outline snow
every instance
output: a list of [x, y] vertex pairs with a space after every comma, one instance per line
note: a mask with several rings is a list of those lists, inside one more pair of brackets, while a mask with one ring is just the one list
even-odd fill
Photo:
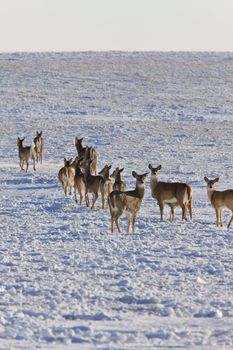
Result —
[[[214, 210], [209, 203], [204, 176], [221, 178], [216, 187], [220, 189], [232, 188], [233, 54], [229, 53], [68, 53], [0, 54], [0, 116], [1, 122], [0, 199], [0, 349], [134, 349], [178, 348], [189, 349], [232, 349], [233, 345], [233, 257], [233, 229], [226, 228], [231, 212], [224, 210], [224, 228], [217, 228]], [[182, 223], [181, 210], [177, 208], [174, 223], [169, 222], [169, 207], [165, 211], [165, 222], [160, 222], [159, 209], [150, 192], [150, 175], [146, 182], [146, 194], [136, 221], [135, 233], [126, 235], [127, 221], [125, 215], [119, 220], [123, 235], [111, 234], [109, 210], [101, 210], [101, 199], [94, 210], [75, 204], [73, 196], [65, 197], [56, 177], [65, 157], [70, 158], [76, 155], [75, 137], [84, 137], [85, 145], [93, 145], [98, 153], [98, 170], [106, 164], [112, 164], [112, 168], [124, 167], [124, 179], [129, 188], [134, 188], [135, 180], [131, 175], [133, 170], [142, 173], [149, 171], [148, 164], [161, 165], [160, 180], [187, 182], [193, 186], [193, 222]], [[37, 132], [43, 129], [45, 144], [45, 160], [34, 172], [30, 163], [28, 173], [19, 172], [17, 137], [26, 137], [24, 145], [29, 145]]]

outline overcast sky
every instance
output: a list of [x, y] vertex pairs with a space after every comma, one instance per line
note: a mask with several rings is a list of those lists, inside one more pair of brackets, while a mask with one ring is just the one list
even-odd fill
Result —
[[172, 50], [179, 51], [233, 51], [233, 0], [0, 0], [0, 52], [31, 51], [61, 51], [112, 50], [137, 50], [168, 51]]

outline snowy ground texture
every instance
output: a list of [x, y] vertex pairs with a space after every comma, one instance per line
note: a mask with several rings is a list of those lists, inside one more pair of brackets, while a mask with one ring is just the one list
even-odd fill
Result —
[[[203, 177], [220, 176], [219, 189], [233, 188], [232, 136], [233, 129], [233, 54], [199, 53], [114, 53], [0, 54], [0, 153], [0, 349], [7, 349], [84, 349], [128, 349], [132, 350], [163, 349], [233, 349], [233, 228], [226, 230], [226, 224], [230, 216], [229, 210], [224, 211], [224, 228], [215, 227], [215, 214], [209, 203]], [[160, 223], [158, 206], [151, 197], [148, 177], [146, 185], [146, 195], [137, 219], [135, 233], [126, 235], [127, 217], [121, 217], [122, 236], [110, 234], [110, 215], [108, 210], [102, 210], [100, 201], [94, 210], [76, 204], [71, 196], [65, 197], [57, 179], [57, 173], [63, 163], [63, 157], [74, 157], [76, 153], [74, 142], [76, 136], [85, 138], [85, 145], [93, 145], [98, 153], [98, 170], [106, 164], [125, 168], [124, 175], [129, 188], [134, 188], [133, 170], [142, 173], [147, 171], [149, 162], [154, 166], [162, 164], [161, 179], [167, 181], [183, 181], [193, 185], [193, 222], [182, 223], [181, 210], [177, 209], [174, 223], [169, 223], [167, 208], [165, 221]], [[34, 173], [30, 165], [28, 173], [19, 172], [16, 138], [26, 136], [25, 145], [30, 144], [37, 130], [43, 130], [46, 150], [44, 163]]]

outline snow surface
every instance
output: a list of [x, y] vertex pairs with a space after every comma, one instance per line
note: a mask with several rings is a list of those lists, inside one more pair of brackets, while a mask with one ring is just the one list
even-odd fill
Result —
[[[204, 177], [220, 176], [219, 189], [232, 188], [233, 53], [91, 53], [0, 54], [0, 112], [1, 127], [0, 147], [1, 151], [0, 170], [0, 349], [82, 349], [86, 350], [95, 349], [233, 349], [233, 229], [225, 228], [231, 214], [224, 210], [224, 228], [215, 227], [215, 214], [208, 200]], [[145, 198], [136, 221], [136, 233], [125, 235], [127, 224], [126, 216], [119, 219], [123, 235], [110, 234], [110, 213], [101, 209], [101, 199], [94, 210], [75, 204], [73, 197], [65, 197], [56, 175], [63, 164], [63, 157], [74, 157], [76, 153], [74, 142], [76, 136], [85, 138], [85, 145], [93, 145], [97, 150], [99, 171], [106, 163], [125, 168], [124, 177], [129, 189], [134, 187], [133, 170], [142, 173], [148, 171], [148, 164], [155, 166], [162, 164], [161, 180], [189, 182], [193, 187], [193, 222], [182, 223], [180, 209], [176, 210], [175, 222], [168, 222], [169, 211], [167, 207], [165, 221], [160, 223], [158, 206], [151, 196], [148, 177]], [[45, 142], [45, 160], [34, 173], [30, 164], [28, 173], [19, 172], [16, 138], [26, 136], [25, 145], [30, 145], [37, 131], [43, 130]]]

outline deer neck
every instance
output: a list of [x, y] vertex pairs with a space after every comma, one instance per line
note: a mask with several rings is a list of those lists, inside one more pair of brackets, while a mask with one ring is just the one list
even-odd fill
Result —
[[216, 191], [217, 190], [213, 188], [211, 189], [208, 188], [207, 190], [207, 194], [209, 199], [212, 204], [213, 201], [213, 196]]
[[145, 192], [145, 186], [144, 182], [143, 184], [136, 183], [136, 187], [134, 191], [136, 196], [140, 199], [143, 199]]
[[150, 183], [151, 191], [153, 192], [154, 190], [157, 186], [159, 182], [158, 175], [152, 175], [151, 178]]
[[121, 174], [119, 173], [118, 173], [115, 180], [116, 183], [120, 183], [122, 180]]

